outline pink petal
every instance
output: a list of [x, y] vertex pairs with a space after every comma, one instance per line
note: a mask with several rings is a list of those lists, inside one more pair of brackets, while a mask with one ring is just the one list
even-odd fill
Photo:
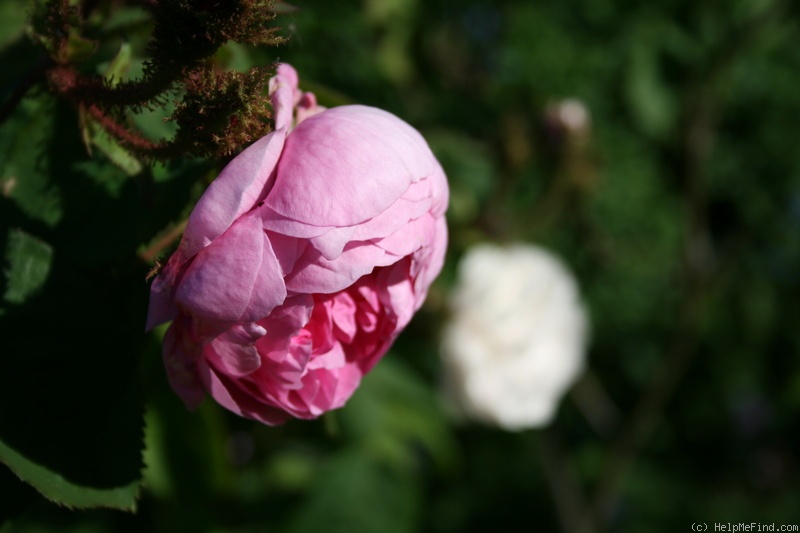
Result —
[[330, 311], [332, 303], [330, 299], [322, 301], [315, 297], [315, 306], [311, 318], [304, 328], [304, 332], [308, 334], [313, 341], [313, 354], [325, 353], [333, 347], [336, 341], [333, 334], [333, 323]]
[[238, 377], [250, 374], [261, 366], [261, 359], [254, 344], [257, 339], [267, 333], [265, 329], [252, 323], [247, 326], [236, 325], [206, 345], [204, 353], [208, 359], [214, 361], [219, 368], [227, 374], [234, 377]]
[[302, 96], [297, 105], [296, 114], [296, 120], [297, 124], [325, 110], [326, 108], [317, 104], [316, 96], [312, 93], [306, 92]]
[[372, 369], [386, 352], [394, 341], [399, 333], [399, 329], [397, 325], [397, 318], [391, 313], [382, 313], [379, 318], [379, 323], [374, 333], [358, 344], [353, 345], [353, 349], [349, 359], [356, 363], [361, 371], [365, 374]]
[[262, 261], [250, 295], [250, 302], [238, 321], [243, 322], [255, 322], [265, 317], [277, 306], [284, 302], [287, 294], [283, 277], [283, 271], [270, 242], [264, 231], [259, 231], [262, 238], [263, 254]]
[[350, 363], [338, 369], [334, 370], [335, 384], [335, 388], [328, 404], [328, 409], [336, 409], [342, 407], [358, 387], [361, 381], [362, 373], [357, 365]]
[[313, 298], [308, 294], [287, 297], [285, 304], [277, 308], [266, 318], [259, 323], [266, 328], [267, 333], [256, 342], [257, 349], [262, 356], [274, 362], [280, 362], [287, 356], [289, 343], [309, 321], [314, 305]]
[[373, 284], [369, 284], [363, 283], [358, 286], [357, 290], [358, 294], [362, 297], [372, 311], [376, 312], [380, 310], [380, 302], [377, 294]]
[[[308, 419], [313, 417], [308, 412], [307, 406], [299, 394], [299, 390], [308, 386], [307, 374], [295, 382], [291, 382], [291, 386], [287, 386], [286, 382], [279, 378], [270, 367], [264, 366], [255, 375], [247, 379], [251, 380], [255, 395], [270, 404], [285, 410], [292, 416]], [[315, 389], [313, 381], [310, 385]]]
[[283, 63], [278, 65], [276, 75], [270, 79], [269, 90], [273, 109], [275, 116], [275, 130], [283, 129], [288, 130], [292, 127], [293, 110], [295, 105], [299, 100], [301, 95], [297, 88], [299, 82], [297, 73], [295, 69], [289, 65]]
[[383, 269], [378, 273], [376, 283], [383, 289], [378, 293], [384, 306], [388, 308], [397, 319], [396, 330], [403, 329], [411, 319], [416, 309], [416, 300], [413, 285], [409, 273], [410, 259], [407, 258], [389, 267]]
[[198, 344], [188, 337], [189, 333], [187, 327], [188, 319], [178, 319], [173, 322], [168, 329], [163, 339], [162, 350], [163, 360], [169, 383], [171, 387], [182, 400], [188, 409], [193, 410], [199, 406], [205, 395], [201, 383], [196, 374], [196, 363], [201, 356]]
[[324, 111], [305, 120], [288, 136], [274, 187], [264, 203], [278, 213], [288, 218], [318, 226], [350, 226], [377, 216], [394, 203], [412, 183], [435, 172], [434, 158], [419, 133], [397, 117], [381, 110], [363, 106], [343, 106]]
[[198, 373], [208, 393], [221, 405], [227, 409], [241, 416], [259, 421], [268, 425], [277, 425], [286, 421], [289, 417], [285, 411], [256, 400], [253, 394], [240, 388], [229, 378], [219, 374], [216, 370], [201, 359], [197, 364]]
[[301, 387], [297, 390], [293, 391], [287, 398], [290, 402], [287, 406], [298, 418], [316, 418], [325, 411], [316, 407], [313, 402], [320, 391], [321, 383], [316, 374], [324, 374], [326, 371], [316, 371], [305, 376]]
[[312, 293], [331, 294], [346, 289], [362, 276], [371, 272], [375, 266], [382, 266], [395, 262], [398, 258], [389, 256], [380, 248], [369, 243], [357, 242], [351, 242], [345, 248], [341, 255], [333, 261], [326, 260], [317, 249], [308, 248], [296, 264], [294, 272], [286, 278], [286, 289], [299, 293]]
[[394, 233], [383, 239], [375, 241], [375, 244], [389, 253], [399, 257], [404, 257], [425, 246], [433, 240], [435, 229], [435, 221], [430, 214], [426, 214], [419, 218], [411, 221]]
[[232, 160], [209, 186], [191, 213], [180, 246], [181, 257], [191, 257], [227, 230], [240, 216], [249, 211], [264, 198], [271, 186], [274, 171], [284, 145], [286, 130], [277, 130], [257, 141]]
[[440, 217], [436, 219], [435, 234], [433, 242], [429, 249], [429, 255], [424, 262], [422, 272], [417, 277], [415, 285], [415, 290], [417, 294], [417, 309], [421, 306], [427, 294], [428, 289], [443, 268], [447, 248], [448, 236], [446, 221], [444, 217]]
[[336, 259], [342, 252], [347, 243], [350, 241], [356, 229], [356, 226], [335, 228], [322, 235], [309, 239], [310, 244], [320, 252], [322, 256], [329, 260]]
[[341, 340], [348, 343], [352, 341], [357, 332], [356, 314], [357, 310], [357, 305], [351, 296], [347, 292], [343, 292], [336, 295], [333, 300], [330, 312], [333, 322], [336, 326], [343, 336]]
[[293, 269], [297, 261], [303, 254], [308, 243], [307, 239], [300, 239], [287, 236], [267, 230], [266, 235], [278, 260], [280, 266], [284, 276], [289, 274]]
[[205, 320], [228, 323], [257, 321], [283, 302], [286, 296], [281, 268], [261, 225], [261, 221], [257, 211], [253, 211], [238, 219], [231, 228], [198, 253], [195, 259], [186, 272], [176, 292], [175, 301], [194, 316]]
[[263, 227], [267, 230], [293, 237], [306, 238], [316, 237], [336, 228], [336, 226], [324, 226], [309, 224], [286, 217], [274, 211], [266, 205], [260, 206], [263, 222]]
[[281, 386], [287, 389], [294, 390], [298, 389], [302, 386], [301, 380], [306, 371], [306, 367], [311, 359], [312, 345], [312, 338], [308, 335], [299, 335], [291, 339], [288, 347], [286, 357], [279, 363], [265, 370], [271, 374], [271, 378], [279, 380], [283, 382]]
[[345, 354], [341, 344], [337, 342], [331, 346], [330, 350], [325, 353], [314, 356], [311, 360], [308, 365], [309, 370], [313, 370], [322, 368], [331, 369], [340, 368], [346, 364]]
[[[385, 211], [375, 217], [356, 226], [355, 231], [352, 236], [352, 240], [368, 240], [386, 237], [397, 231], [411, 220], [415, 219], [430, 211], [432, 200], [430, 196], [430, 182], [426, 179], [411, 185], [404, 195]], [[413, 198], [421, 192], [425, 192], [422, 198]]]
[[378, 318], [375, 313], [371, 310], [366, 302], [360, 302], [356, 316], [356, 321], [361, 331], [367, 333], [375, 331], [378, 322]]
[[316, 417], [330, 409], [330, 402], [336, 387], [336, 383], [331, 371], [325, 370], [318, 370], [308, 374], [304, 380], [303, 387], [296, 392], [305, 404], [310, 414]]
[[431, 213], [437, 217], [443, 217], [448, 205], [449, 199], [449, 189], [446, 176], [438, 161], [436, 161], [436, 172], [430, 177], [433, 202]]
[[178, 270], [183, 263], [178, 253], [174, 253], [167, 264], [153, 281], [150, 288], [150, 296], [145, 331], [148, 331], [162, 323], [175, 319], [178, 313], [178, 309], [175, 305], [173, 299], [175, 289], [175, 285], [179, 276]]

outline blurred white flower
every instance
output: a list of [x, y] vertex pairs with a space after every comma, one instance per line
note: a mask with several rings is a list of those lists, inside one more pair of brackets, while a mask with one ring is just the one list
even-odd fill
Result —
[[459, 264], [458, 279], [451, 298], [452, 316], [443, 333], [442, 351], [445, 379], [445, 393], [454, 404], [472, 418], [510, 430], [516, 430], [544, 425], [552, 418], [560, 398], [573, 383], [583, 367], [587, 340], [588, 322], [576, 282], [560, 260], [544, 249], [529, 244], [518, 244], [506, 247], [483, 243], [468, 250]]

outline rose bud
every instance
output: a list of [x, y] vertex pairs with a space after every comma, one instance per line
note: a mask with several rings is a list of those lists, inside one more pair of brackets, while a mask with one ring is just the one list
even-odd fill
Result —
[[445, 174], [423, 138], [414, 128], [388, 112], [365, 106], [319, 107], [313, 94], [299, 91], [297, 72], [283, 63], [269, 84], [276, 129], [234, 158], [208, 187], [191, 214], [179, 246], [152, 284], [147, 329], [172, 319], [163, 341], [163, 357], [170, 385], [190, 409], [196, 407], [207, 392], [224, 407], [244, 417], [273, 425], [292, 417], [311, 419], [345, 404], [365, 374], [376, 364], [424, 301], [428, 288], [442, 267], [448, 237], [444, 214], [449, 199]]

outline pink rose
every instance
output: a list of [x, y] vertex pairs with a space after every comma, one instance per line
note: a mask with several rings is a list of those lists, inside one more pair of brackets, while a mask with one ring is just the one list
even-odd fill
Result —
[[180, 245], [152, 284], [147, 329], [172, 319], [163, 341], [163, 356], [170, 384], [190, 409], [198, 405], [207, 391], [220, 404], [237, 414], [269, 424], [278, 424], [290, 417], [309, 419], [345, 404], [365, 374], [375, 365], [423, 302], [429, 286], [442, 268], [447, 238], [444, 215], [449, 197], [445, 175], [423, 138], [414, 128], [388, 112], [366, 106], [319, 107], [313, 94], [299, 92], [297, 72], [283, 63], [269, 85], [275, 116], [275, 131], [259, 140], [231, 161], [205, 192], [190, 217]]

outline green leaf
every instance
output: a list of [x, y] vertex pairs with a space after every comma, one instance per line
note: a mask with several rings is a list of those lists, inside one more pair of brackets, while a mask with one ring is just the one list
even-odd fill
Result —
[[104, 76], [113, 85], [117, 84], [126, 77], [131, 67], [132, 51], [131, 45], [126, 42], [121, 45], [118, 53], [105, 70]]
[[6, 254], [6, 258], [9, 266], [5, 273], [7, 286], [4, 298], [7, 302], [16, 304], [21, 303], [34, 293], [39, 290], [46, 280], [49, 272], [52, 256], [52, 247], [21, 230], [10, 230], [9, 234]]
[[658, 55], [652, 47], [639, 46], [632, 49], [632, 55], [628, 69], [625, 89], [628, 102], [631, 112], [639, 127], [648, 135], [659, 140], [663, 139], [674, 130], [677, 117], [677, 103], [674, 96], [669, 87], [662, 79]]
[[143, 167], [140, 161], [136, 157], [123, 147], [112, 137], [95, 121], [86, 113], [81, 112], [80, 116], [82, 136], [87, 149], [91, 154], [91, 148], [94, 147], [108, 157], [111, 162], [129, 176], [135, 176], [142, 172]]
[[62, 505], [75, 508], [108, 507], [131, 511], [136, 510], [135, 502], [139, 489], [138, 480], [124, 486], [105, 489], [99, 489], [80, 485], [69, 481], [57, 473], [30, 460], [0, 440], [0, 460], [8, 466], [15, 474], [38, 490], [45, 497]]
[[0, 184], [2, 184], [2, 197], [8, 198], [30, 218], [54, 226], [61, 219], [62, 211], [60, 189], [54, 185], [48, 171], [49, 161], [44, 155], [48, 142], [52, 139], [54, 124], [54, 104], [47, 96], [24, 99], [9, 120], [0, 129]]
[[64, 50], [62, 59], [67, 63], [80, 63], [86, 61], [94, 54], [98, 47], [97, 41], [90, 40], [80, 35], [79, 31], [71, 29], [68, 36], [67, 45]]
[[[0, 134], [0, 167], [4, 176], [17, 178], [11, 194], [0, 198], [0, 221], [29, 235], [39, 235], [51, 249], [47, 279], [38, 292], [29, 284], [22, 302], [7, 307], [0, 323], [0, 336], [3, 340], [0, 374], [0, 461], [49, 500], [68, 507], [104, 507], [134, 510], [142, 470], [143, 426], [143, 400], [140, 388], [139, 361], [144, 344], [143, 323], [148, 291], [143, 279], [146, 269], [135, 257], [139, 229], [149, 224], [132, 180], [113, 194], [80, 171], [86, 156], [79, 139], [75, 113], [69, 107], [33, 99], [17, 109]], [[22, 243], [12, 232], [3, 250], [35, 249], [40, 264], [46, 255], [44, 244], [31, 238]], [[15, 271], [24, 272], [25, 255], [8, 269], [13, 280]], [[120, 172], [107, 164], [103, 165], [113, 172]]]
[[0, 4], [0, 49], [2, 49], [15, 39], [19, 37], [23, 34], [25, 25], [27, 6], [28, 2], [25, 0], [6, 0]]
[[4, 355], [0, 363], [0, 461], [47, 498], [67, 507], [108, 507], [133, 511], [141, 475], [143, 438], [143, 409], [137, 369], [142, 340], [140, 313], [144, 306], [145, 290], [130, 290], [143, 285], [137, 271], [127, 275], [119, 273], [120, 267], [78, 270], [55, 252], [50, 277], [46, 290], [9, 309], [0, 324]]
[[[106, 130], [85, 111], [79, 111], [82, 139], [87, 151], [91, 154], [93, 147], [99, 149], [116, 166], [129, 176], [137, 176], [143, 169], [142, 163], [131, 153], [117, 142]], [[127, 43], [123, 43], [114, 59], [104, 69], [105, 78], [114, 86], [125, 78], [131, 66], [131, 46]]]

